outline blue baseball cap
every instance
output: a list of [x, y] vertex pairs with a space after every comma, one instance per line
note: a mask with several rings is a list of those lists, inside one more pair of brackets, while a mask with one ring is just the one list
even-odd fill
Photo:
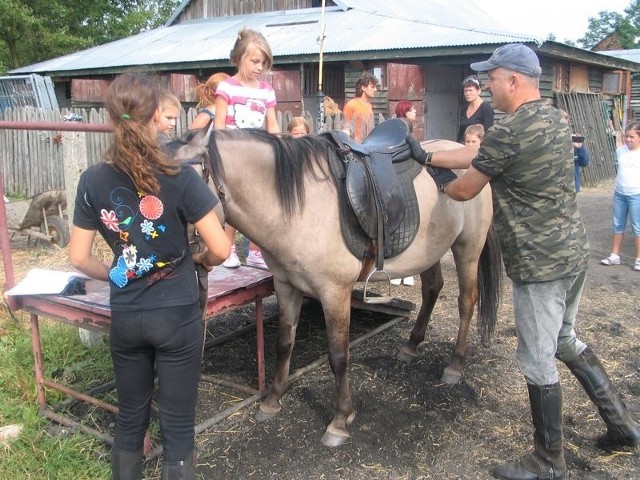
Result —
[[519, 43], [503, 45], [496, 49], [487, 61], [471, 63], [470, 68], [475, 71], [484, 72], [499, 68], [503, 68], [517, 72], [532, 77], [539, 77], [541, 74], [541, 69], [537, 55], [531, 48]]

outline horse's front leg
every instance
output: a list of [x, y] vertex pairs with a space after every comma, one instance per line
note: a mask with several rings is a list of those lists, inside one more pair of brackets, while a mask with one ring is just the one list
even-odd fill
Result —
[[328, 338], [329, 354], [329, 363], [335, 378], [337, 396], [333, 419], [327, 427], [321, 441], [325, 446], [334, 447], [343, 444], [349, 437], [348, 427], [355, 418], [355, 412], [353, 408], [348, 375], [349, 359], [350, 296], [351, 290], [343, 288], [339, 293], [331, 296], [329, 300], [323, 299], [323, 307]]
[[456, 343], [454, 348], [453, 357], [451, 361], [444, 371], [441, 380], [446, 383], [453, 384], [459, 383], [462, 377], [462, 367], [465, 359], [468, 340], [468, 334], [470, 323], [474, 313], [474, 307], [478, 299], [478, 294], [477, 271], [478, 266], [477, 262], [456, 260], [456, 265], [459, 287], [458, 306], [460, 322]]
[[279, 317], [278, 332], [276, 344], [276, 367], [270, 390], [267, 396], [261, 403], [259, 410], [256, 415], [256, 421], [263, 422], [272, 418], [280, 412], [281, 408], [280, 400], [284, 394], [288, 385], [291, 355], [294, 347], [297, 327], [299, 321], [303, 295], [300, 291], [287, 282], [274, 280], [274, 287], [278, 301]]
[[406, 363], [413, 361], [418, 355], [417, 349], [419, 345], [424, 339], [433, 309], [444, 284], [441, 268], [441, 264], [439, 261], [428, 269], [420, 274], [421, 280], [421, 287], [422, 303], [413, 329], [407, 342], [401, 346], [396, 356], [397, 359]]

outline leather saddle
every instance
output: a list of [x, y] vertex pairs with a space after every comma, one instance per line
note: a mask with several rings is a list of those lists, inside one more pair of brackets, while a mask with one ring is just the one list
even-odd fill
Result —
[[329, 133], [338, 149], [338, 154], [346, 165], [345, 186], [348, 201], [358, 221], [368, 237], [374, 241], [376, 246], [376, 257], [375, 264], [376, 270], [382, 270], [384, 261], [384, 242], [401, 224], [405, 211], [403, 190], [393, 164], [412, 158], [411, 151], [406, 139], [409, 134], [408, 125], [401, 119], [390, 119], [379, 124], [369, 135], [362, 144], [357, 143], [341, 131], [333, 131]]

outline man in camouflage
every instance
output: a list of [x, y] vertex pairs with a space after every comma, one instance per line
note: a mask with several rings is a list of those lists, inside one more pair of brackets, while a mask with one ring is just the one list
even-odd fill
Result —
[[611, 445], [640, 445], [640, 430], [611, 384], [605, 370], [592, 350], [575, 336], [574, 324], [585, 279], [588, 261], [588, 243], [577, 207], [574, 185], [572, 133], [562, 113], [540, 98], [538, 82], [541, 71], [536, 53], [522, 44], [510, 44], [497, 49], [488, 61], [470, 64], [473, 71], [488, 72], [487, 88], [491, 93], [494, 107], [508, 114], [488, 130], [477, 153], [468, 148], [422, 155], [422, 161], [433, 166], [454, 168], [471, 165], [465, 175], [448, 183], [446, 177], [438, 187], [454, 200], [467, 200], [476, 196], [489, 181], [493, 186], [494, 220], [499, 232], [507, 274], [513, 282], [513, 305], [518, 343], [516, 357], [527, 384], [534, 429], [534, 450], [519, 461], [494, 468], [493, 475], [499, 479], [565, 479], [566, 471], [563, 449], [562, 424], [562, 395], [555, 358], [565, 363], [580, 382], [606, 423], [607, 432], [601, 439]]

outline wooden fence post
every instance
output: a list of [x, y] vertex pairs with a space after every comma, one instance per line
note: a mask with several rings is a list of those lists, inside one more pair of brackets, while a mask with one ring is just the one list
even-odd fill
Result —
[[[67, 201], [67, 214], [70, 227], [72, 225], [75, 203], [76, 192], [80, 174], [87, 169], [88, 165], [86, 139], [86, 132], [62, 132], [63, 158], [63, 165], [64, 179]], [[85, 347], [92, 348], [100, 345], [103, 341], [104, 334], [91, 330], [79, 328], [79, 334], [81, 341]]]

